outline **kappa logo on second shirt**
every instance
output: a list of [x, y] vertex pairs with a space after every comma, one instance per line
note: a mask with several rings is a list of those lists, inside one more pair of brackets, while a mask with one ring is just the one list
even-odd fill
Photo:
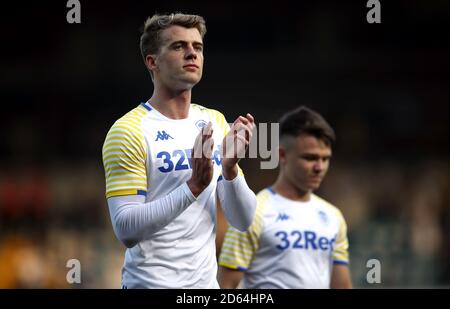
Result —
[[279, 221], [285, 221], [291, 219], [291, 217], [285, 213], [279, 213], [277, 218], [276, 221], [276, 222]]
[[173, 137], [171, 136], [163, 130], [162, 131], [158, 131], [157, 133], [157, 137], [155, 141], [162, 140], [166, 140], [173, 139]]
[[329, 219], [327, 215], [324, 211], [320, 210], [318, 213], [319, 217], [323, 224], [328, 225], [329, 223]]

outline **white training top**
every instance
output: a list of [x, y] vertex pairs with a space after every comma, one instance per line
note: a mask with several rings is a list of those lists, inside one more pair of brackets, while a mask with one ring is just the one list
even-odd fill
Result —
[[348, 264], [348, 244], [345, 220], [338, 209], [324, 200], [313, 194], [308, 202], [300, 202], [287, 199], [276, 193], [270, 188], [266, 188], [257, 195], [257, 206], [255, 218], [247, 232], [240, 232], [232, 227], [228, 228], [222, 248], [219, 265], [244, 272], [243, 283], [243, 288], [329, 288], [333, 264]]
[[195, 139], [201, 130], [210, 120], [213, 124], [214, 154], [213, 160], [214, 172], [213, 181], [197, 198], [190, 206], [168, 224], [127, 250], [122, 275], [122, 283], [127, 288], [218, 288], [216, 276], [217, 268], [215, 245], [215, 195], [217, 183], [221, 178], [221, 168], [220, 145], [229, 128], [224, 116], [219, 112], [191, 103], [188, 118], [179, 120], [168, 118], [154, 110], [148, 102], [140, 105], [118, 120], [109, 131], [103, 147], [103, 157], [106, 179], [106, 197], [110, 198], [119, 196], [136, 195], [145, 196], [145, 202], [150, 202], [164, 197], [184, 184], [191, 176], [192, 172], [190, 158]]

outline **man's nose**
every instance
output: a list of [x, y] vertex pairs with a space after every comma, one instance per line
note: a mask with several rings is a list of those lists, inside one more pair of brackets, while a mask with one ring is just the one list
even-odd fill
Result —
[[188, 46], [186, 55], [186, 59], [197, 59], [197, 53], [193, 46]]
[[319, 173], [319, 172], [323, 171], [324, 167], [324, 162], [321, 160], [317, 160], [314, 165], [314, 171]]

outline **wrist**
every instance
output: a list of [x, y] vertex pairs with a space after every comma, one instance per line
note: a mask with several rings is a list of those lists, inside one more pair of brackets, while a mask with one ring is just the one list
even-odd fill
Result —
[[194, 197], [198, 197], [200, 194], [204, 189], [205, 188], [197, 184], [193, 181], [188, 179], [187, 184], [191, 192], [194, 196]]
[[234, 165], [230, 167], [224, 166], [222, 166], [222, 173], [223, 177], [227, 180], [231, 180], [235, 179], [238, 175], [238, 171], [237, 164]]

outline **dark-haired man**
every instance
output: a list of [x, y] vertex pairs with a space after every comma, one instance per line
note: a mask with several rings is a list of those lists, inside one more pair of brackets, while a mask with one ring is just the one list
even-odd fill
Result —
[[236, 288], [243, 278], [242, 287], [248, 288], [351, 288], [352, 284], [348, 264], [348, 244], [345, 220], [338, 209], [313, 193], [320, 185], [328, 170], [332, 153], [331, 145], [335, 140], [335, 132], [320, 114], [305, 107], [300, 107], [283, 115], [280, 121], [280, 144], [279, 148], [280, 170], [276, 183], [258, 193], [256, 214], [252, 224], [247, 231], [241, 232], [232, 227], [228, 228], [222, 248], [219, 263], [219, 283], [222, 288]]

